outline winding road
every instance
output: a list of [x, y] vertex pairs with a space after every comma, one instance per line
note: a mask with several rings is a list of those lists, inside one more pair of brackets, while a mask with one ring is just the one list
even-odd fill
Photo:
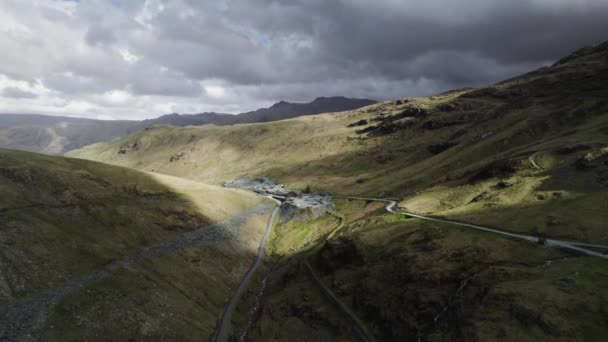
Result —
[[[241, 281], [233, 296], [230, 300], [222, 316], [219, 327], [215, 336], [215, 342], [221, 342], [227, 341], [232, 315], [239, 301], [256, 271], [262, 263], [264, 256], [264, 249], [273, 227], [273, 222], [282, 202], [274, 198], [279, 196], [268, 195], [266, 197], [278, 203], [269, 220], [266, 232], [261, 241], [258, 250], [258, 254], [254, 263]], [[374, 198], [336, 195], [331, 195], [328, 197], [383, 202], [387, 203], [386, 210], [389, 212], [410, 217], [431, 221], [450, 224], [501, 235], [534, 243], [540, 243], [542, 238], [523, 234], [519, 234], [482, 226], [461, 222], [430, 217], [407, 212], [398, 209], [396, 200], [392, 199]], [[582, 254], [601, 258], [608, 259], [608, 255], [584, 248], [608, 249], [608, 245], [594, 244], [581, 242], [552, 239], [544, 239], [543, 245], [551, 247], [566, 249]]]
[[[387, 211], [398, 214], [430, 221], [452, 224], [478, 230], [489, 232], [536, 243], [540, 243], [540, 238], [533, 236], [513, 233], [497, 229], [461, 222], [430, 217], [402, 211], [397, 208], [397, 201], [390, 199], [385, 199], [345, 196], [330, 196], [336, 198], [340, 198], [353, 199], [384, 202], [388, 203], [386, 207]], [[608, 255], [584, 248], [583, 247], [603, 249], [608, 249], [608, 245], [595, 244], [573, 241], [550, 239], [546, 239], [543, 244], [547, 246], [565, 249], [577, 252], [582, 254], [608, 259]]]
[[528, 159], [533, 168], [537, 169], [542, 170], [542, 166], [541, 168], [536, 162], [536, 156], [541, 152], [539, 151], [538, 151], [530, 155]]
[[[215, 336], [215, 342], [221, 342], [227, 341], [232, 315], [239, 301], [256, 271], [262, 263], [264, 256], [264, 249], [272, 230], [274, 219], [280, 208], [281, 202], [275, 198], [280, 196], [267, 195], [267, 198], [271, 199], [279, 204], [274, 210], [269, 220], [266, 232], [261, 241], [255, 262], [245, 275], [228, 304], [222, 316], [218, 330]], [[431, 221], [450, 224], [501, 235], [534, 243], [541, 243], [541, 238], [523, 234], [519, 234], [482, 226], [461, 222], [430, 217], [407, 212], [401, 210], [397, 208], [397, 201], [393, 199], [373, 198], [336, 195], [329, 195], [329, 197], [382, 202], [387, 203], [386, 210], [389, 212], [410, 217]], [[608, 249], [608, 245], [594, 244], [575, 241], [560, 240], [554, 239], [545, 239], [543, 245], [551, 247], [564, 249], [576, 252], [585, 255], [608, 259], [608, 255], [584, 248]]]
[[275, 217], [280, 208], [281, 202], [271, 196], [265, 196], [274, 201], [279, 205], [274, 209], [268, 222], [267, 229], [260, 243], [258, 250], [258, 254], [255, 261], [244, 277], [241, 281], [229, 302], [222, 316], [219, 327], [216, 334], [215, 339], [216, 342], [222, 342], [227, 341], [232, 315], [239, 301], [256, 271], [262, 263], [265, 253], [265, 247], [271, 233]]

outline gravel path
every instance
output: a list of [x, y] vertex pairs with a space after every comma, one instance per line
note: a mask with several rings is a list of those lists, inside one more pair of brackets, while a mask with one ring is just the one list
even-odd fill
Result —
[[121, 268], [128, 268], [148, 258], [152, 258], [170, 254], [186, 247], [198, 245], [203, 242], [217, 242], [238, 239], [240, 230], [244, 227], [248, 219], [254, 215], [262, 215], [272, 208], [270, 204], [262, 204], [246, 210], [225, 221], [198, 229], [145, 248], [123, 259], [110, 264], [103, 269], [89, 274], [78, 280], [59, 288], [49, 290], [18, 301], [7, 306], [0, 308], [0, 341], [36, 341], [40, 339], [35, 335], [43, 327], [52, 308], [65, 296], [107, 277], [114, 271]]
[[537, 152], [536, 152], [530, 156], [529, 157], [528, 159], [530, 163], [533, 167], [533, 168], [538, 169], [542, 169], [536, 162], [536, 157], [539, 153], [541, 151]]
[[255, 261], [242, 280], [236, 290], [233, 296], [230, 300], [221, 318], [220, 325], [215, 337], [215, 342], [222, 342], [227, 340], [233, 312], [238, 304], [239, 301], [256, 271], [262, 263], [265, 254], [264, 252], [266, 243], [271, 233], [275, 217], [278, 212], [281, 205], [281, 202], [269, 196], [269, 198], [276, 202], [278, 205], [273, 211], [268, 223], [266, 232], [261, 241], [258, 250], [258, 254]]

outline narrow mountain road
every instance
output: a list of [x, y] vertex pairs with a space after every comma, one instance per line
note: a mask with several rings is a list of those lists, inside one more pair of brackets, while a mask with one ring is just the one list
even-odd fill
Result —
[[274, 210], [268, 222], [267, 229], [260, 243], [258, 250], [258, 254], [253, 264], [241, 281], [234, 294], [230, 300], [222, 316], [219, 327], [216, 334], [215, 339], [216, 342], [222, 342], [227, 341], [232, 315], [239, 301], [243, 294], [256, 271], [262, 263], [265, 253], [265, 246], [271, 234], [274, 220], [280, 208], [281, 202], [271, 196], [266, 197], [274, 201], [278, 204]]
[[528, 160], [533, 167], [533, 168], [538, 169], [542, 169], [536, 162], [536, 156], [541, 152], [539, 151], [538, 151], [529, 156]]
[[47, 290], [33, 295], [27, 298], [22, 298], [0, 308], [0, 342], [9, 341], [35, 341], [40, 339], [38, 333], [45, 325], [48, 317], [57, 303], [64, 297], [108, 277], [115, 271], [122, 268], [127, 269], [147, 259], [172, 254], [186, 247], [195, 246], [204, 243], [214, 243], [231, 240], [237, 240], [241, 229], [245, 226], [249, 218], [254, 215], [260, 215], [266, 213], [269, 208], [268, 204], [261, 204], [257, 206], [247, 209], [224, 221], [201, 228], [143, 248], [121, 260], [116, 261], [99, 270], [92, 272], [61, 287]]
[[[397, 209], [397, 201], [390, 199], [385, 199], [345, 196], [330, 196], [336, 198], [356, 199], [363, 200], [384, 202], [388, 203], [385, 209], [390, 212], [410, 217], [431, 221], [456, 225], [501, 235], [536, 243], [540, 243], [540, 238], [538, 237], [522, 234], [513, 233], [497, 229], [461, 222], [436, 218], [405, 212]], [[608, 245], [594, 244], [572, 241], [552, 239], [545, 239], [544, 245], [552, 247], [561, 248], [577, 252], [582, 254], [608, 259], [608, 255], [584, 248], [582, 247], [608, 249]]]

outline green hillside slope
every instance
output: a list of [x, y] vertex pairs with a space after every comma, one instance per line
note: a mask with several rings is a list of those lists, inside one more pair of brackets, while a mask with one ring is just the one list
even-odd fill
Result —
[[[239, 125], [228, 127], [209, 126], [181, 128], [158, 126], [111, 143], [95, 144], [67, 154], [73, 156], [173, 175], [215, 184], [244, 175], [256, 176], [269, 175], [291, 186], [339, 193], [403, 198], [400, 205], [416, 212], [437, 214], [492, 225], [509, 225], [505, 229], [546, 234], [557, 237], [608, 242], [606, 195], [607, 173], [605, 149], [608, 145], [608, 42], [596, 47], [579, 50], [555, 64], [486, 88], [457, 90], [426, 98], [408, 98], [332, 115], [320, 115], [264, 124]], [[572, 218], [571, 212], [585, 210], [586, 215]]]
[[[272, 177], [289, 186], [343, 194], [398, 198], [400, 210], [480, 224], [509, 232], [608, 244], [608, 42], [597, 47], [581, 49], [551, 66], [485, 88], [457, 90], [425, 98], [408, 98], [332, 115], [320, 115], [264, 124], [178, 128], [158, 126], [113, 142], [88, 146], [69, 155], [217, 184], [243, 175]], [[605, 260], [449, 224], [432, 222], [385, 212], [386, 203], [337, 199], [331, 213], [311, 221], [298, 220], [279, 223], [269, 241], [265, 271], [260, 272], [233, 317], [234, 337], [244, 336], [253, 341], [319, 340], [444, 341], [603, 341], [606, 335], [608, 273]]]
[[307, 222], [293, 221], [278, 225], [270, 245], [268, 269], [242, 302], [234, 323], [236, 336], [246, 335], [249, 341], [287, 341], [302, 338], [309, 340], [355, 341], [372, 340], [355, 333], [357, 329], [370, 331], [376, 341], [603, 341], [608, 332], [605, 322], [608, 302], [608, 270], [604, 259], [573, 254], [558, 250], [447, 224], [408, 218], [384, 211], [383, 203], [337, 199], [333, 215]]
[[89, 161], [47, 156], [24, 152], [0, 150], [0, 325], [0, 340], [96, 340], [103, 339], [122, 340], [146, 338], [198, 338], [211, 335], [215, 322], [236, 285], [252, 261], [260, 237], [263, 233], [272, 205], [251, 194]]

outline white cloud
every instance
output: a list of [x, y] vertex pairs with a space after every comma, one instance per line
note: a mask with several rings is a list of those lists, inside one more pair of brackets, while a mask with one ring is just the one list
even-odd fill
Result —
[[141, 57], [135, 55], [131, 53], [126, 49], [118, 49], [119, 52], [125, 61], [131, 64], [136, 63]]
[[226, 94], [226, 90], [224, 87], [216, 85], [207, 85], [203, 87], [207, 95], [213, 98], [223, 98]]
[[118, 106], [128, 104], [134, 100], [132, 96], [127, 92], [123, 90], [113, 90], [103, 94], [100, 102], [105, 103], [112, 106]]

